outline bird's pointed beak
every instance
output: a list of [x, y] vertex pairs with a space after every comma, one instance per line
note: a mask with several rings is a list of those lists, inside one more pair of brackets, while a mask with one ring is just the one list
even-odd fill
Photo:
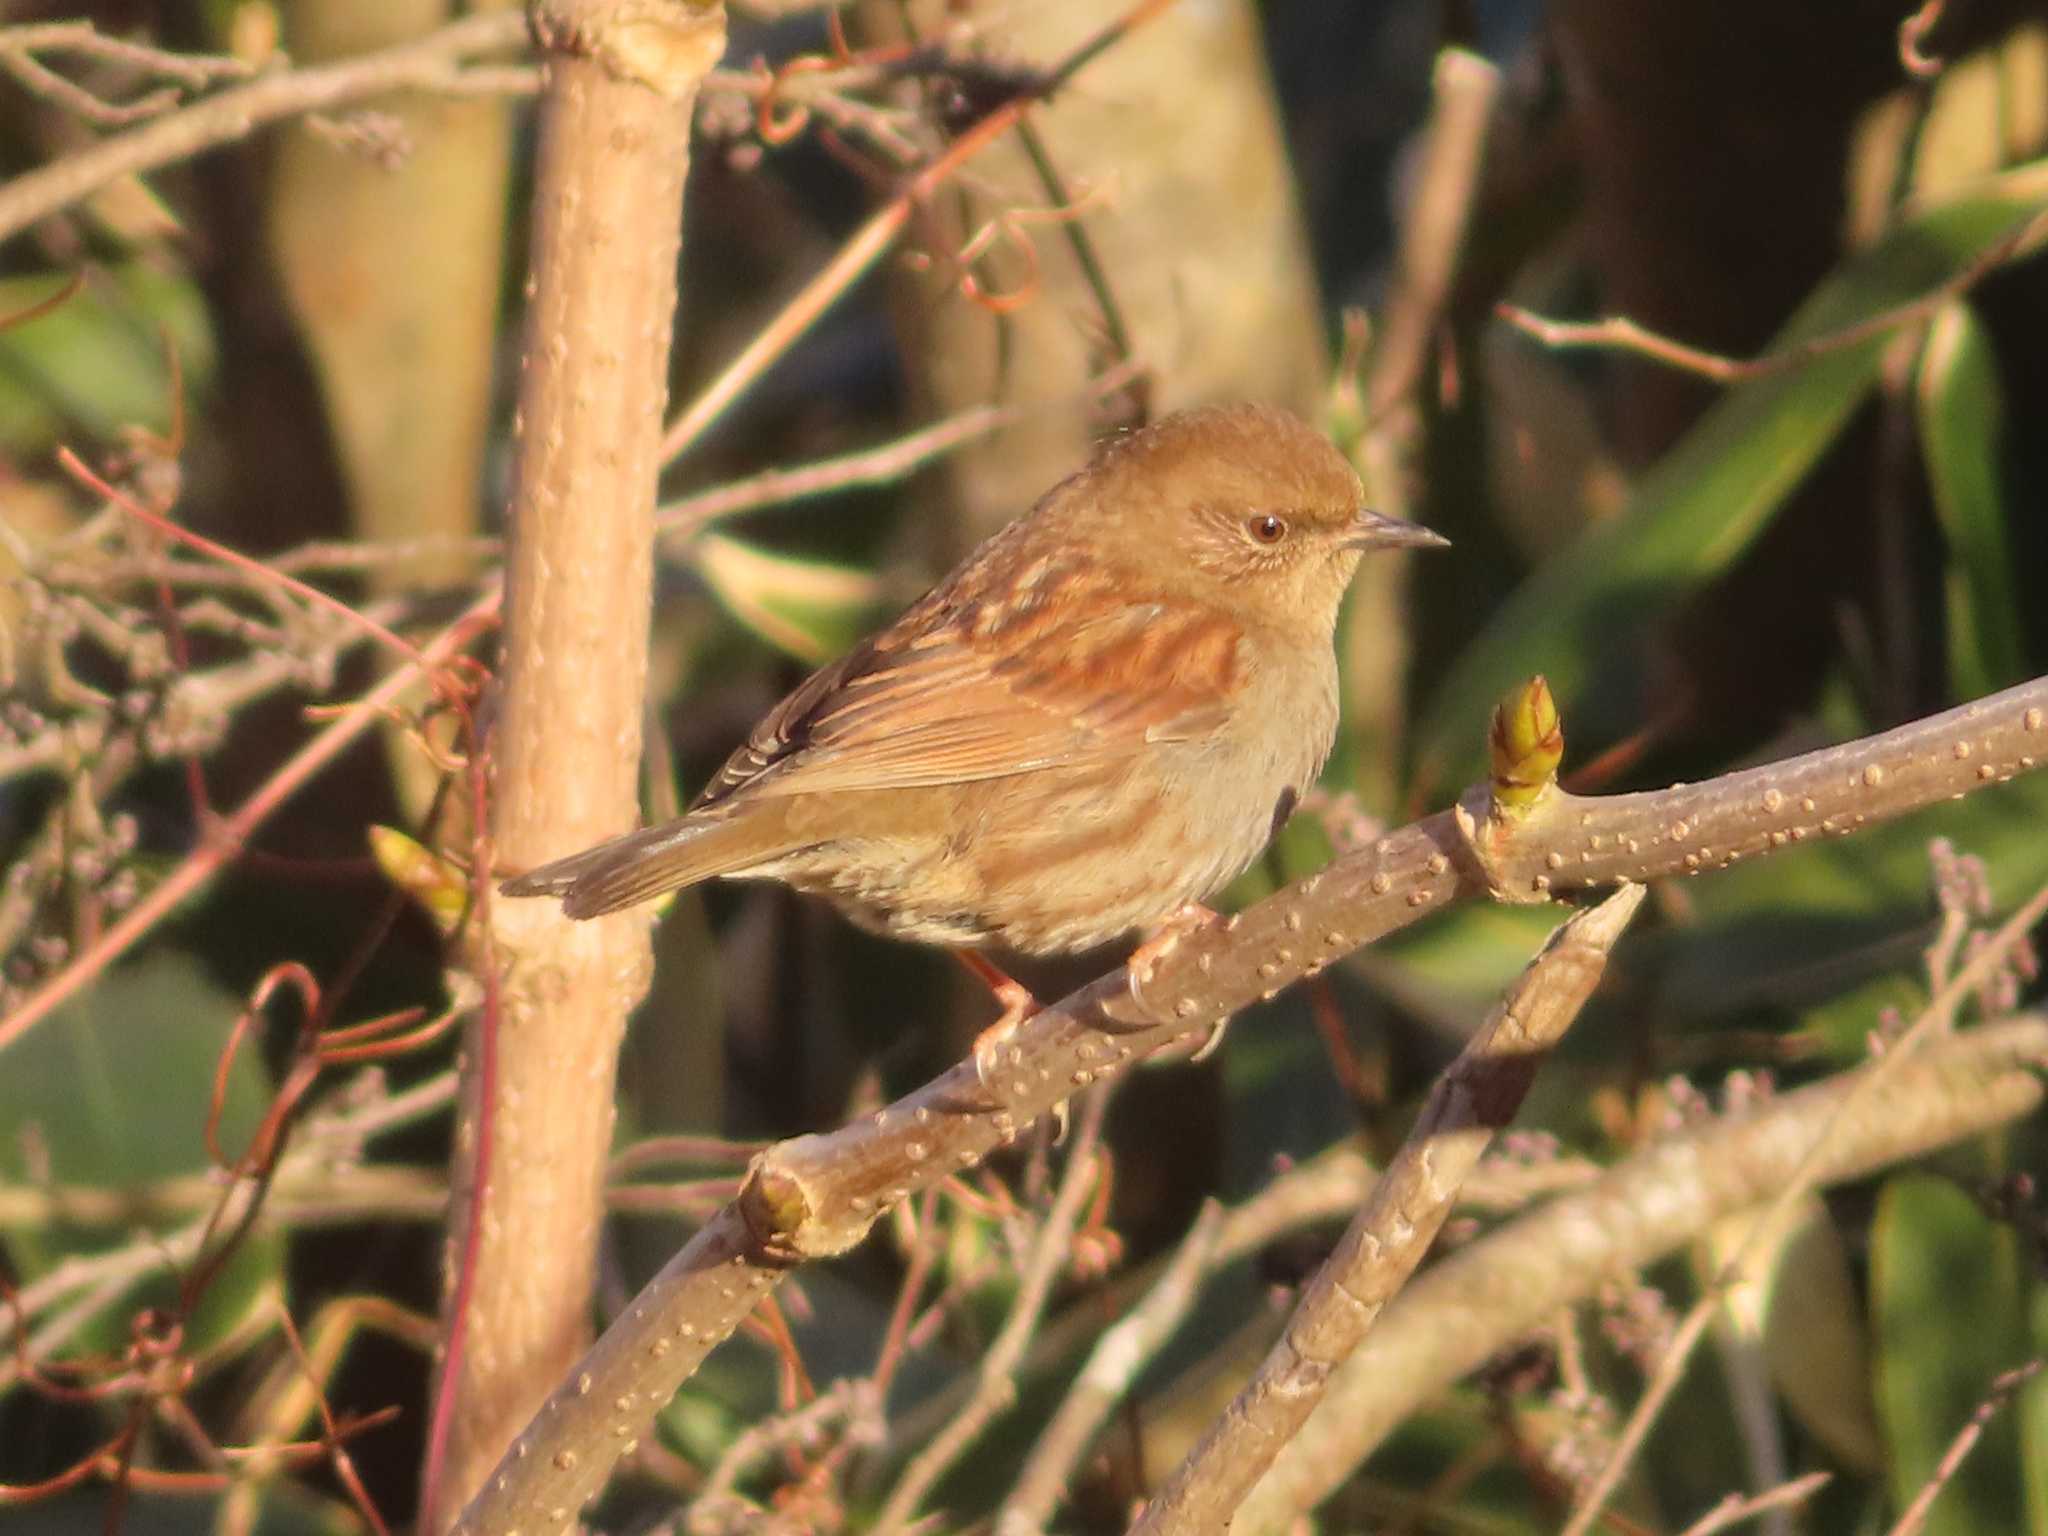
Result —
[[1350, 547], [1363, 550], [1406, 547], [1413, 548], [1449, 547], [1450, 541], [1432, 530], [1410, 522], [1362, 509], [1354, 517], [1344, 542]]

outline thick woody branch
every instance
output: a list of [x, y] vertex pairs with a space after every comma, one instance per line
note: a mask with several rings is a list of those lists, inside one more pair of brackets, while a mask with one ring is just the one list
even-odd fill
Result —
[[1584, 798], [1549, 790], [1518, 820], [1493, 815], [1483, 799], [1468, 795], [1458, 814], [1498, 896], [1509, 900], [1540, 900], [1551, 892], [1713, 870], [1814, 838], [1837, 837], [2014, 777], [2048, 763], [2048, 678], [2036, 680], [1871, 737], [1698, 783], [1619, 796]]
[[[646, 674], [656, 484], [693, 99], [724, 46], [723, 9], [672, 0], [548, 0], [529, 17], [548, 59], [540, 108], [533, 244], [506, 587], [501, 713], [492, 744], [491, 843], [499, 867], [525, 868], [593, 844], [634, 825]], [[499, 985], [473, 1030], [465, 1063], [445, 1310], [446, 1353], [428, 1450], [425, 1530], [436, 1530], [474, 1491], [516, 1430], [585, 1345], [620, 1040], [651, 969], [645, 913], [575, 924], [548, 903], [509, 903], [488, 909], [476, 965]]]
[[1463, 1184], [1495, 1134], [1515, 1116], [1539, 1067], [1597, 987], [1609, 955], [1643, 898], [1644, 887], [1631, 885], [1561, 927], [1435, 1086], [1414, 1128], [1301, 1300], [1278, 1343], [1131, 1528], [1137, 1536], [1226, 1528], [1244, 1497], [1321, 1400], [1332, 1372], [1350, 1357], [1430, 1249]]
[[1562, 1196], [1440, 1261], [1402, 1293], [1383, 1326], [1333, 1375], [1321, 1407], [1291, 1440], [1238, 1511], [1231, 1528], [1241, 1536], [1285, 1531], [1344, 1481], [1396, 1426], [1463, 1376], [1615, 1275], [1626, 1274], [1674, 1251], [1715, 1223], [1769, 1202], [1796, 1176], [1818, 1187], [1848, 1181], [2038, 1112], [2048, 1063], [2048, 1019], [2031, 1014], [1932, 1041], [1899, 1071], [1886, 1071], [1887, 1058], [1654, 1144], [1582, 1192]]
[[739, 1200], [712, 1220], [653, 1280], [526, 1428], [458, 1528], [466, 1532], [563, 1530], [652, 1416], [791, 1265], [850, 1249], [891, 1206], [991, 1153], [1066, 1098], [1178, 1039], [1202, 1036], [1232, 1013], [1453, 901], [1491, 896], [1535, 900], [1548, 893], [1697, 872], [1813, 836], [1845, 833], [2027, 771], [2048, 756], [2048, 680], [2038, 680], [1921, 722], [1706, 784], [1607, 799], [1578, 799], [1547, 787], [1510, 815], [1476, 789], [1461, 806], [1398, 830], [1167, 951], [1143, 977], [1120, 968], [1046, 1009], [1018, 1028], [985, 1090], [970, 1059], [890, 1106], [832, 1132], [783, 1142], [756, 1159]]

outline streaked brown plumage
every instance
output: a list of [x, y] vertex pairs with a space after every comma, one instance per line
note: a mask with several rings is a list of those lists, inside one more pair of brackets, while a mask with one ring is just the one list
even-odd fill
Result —
[[1047, 953], [1084, 949], [1159, 922], [1219, 889], [1249, 864], [1325, 762], [1338, 714], [1333, 635], [1339, 601], [1364, 549], [1445, 542], [1428, 531], [1364, 511], [1358, 477], [1329, 443], [1290, 414], [1234, 404], [1188, 411], [1116, 440], [973, 554], [892, 624], [814, 675], [767, 715], [680, 820], [630, 834], [504, 883], [509, 896], [556, 894], [571, 917], [594, 917], [715, 876], [777, 879], [827, 898], [862, 925], [927, 943]]

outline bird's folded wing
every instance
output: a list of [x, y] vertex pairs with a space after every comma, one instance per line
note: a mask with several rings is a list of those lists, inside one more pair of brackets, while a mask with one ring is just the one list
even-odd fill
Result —
[[1174, 605], [1124, 602], [1111, 606], [1070, 602], [1003, 609], [923, 608], [812, 677], [765, 719], [696, 802], [703, 809], [739, 792], [767, 796], [934, 785], [1004, 777], [1056, 766], [1083, 766], [1129, 755], [1152, 743], [1207, 735], [1220, 727], [1241, 677], [1240, 629], [1226, 614]]

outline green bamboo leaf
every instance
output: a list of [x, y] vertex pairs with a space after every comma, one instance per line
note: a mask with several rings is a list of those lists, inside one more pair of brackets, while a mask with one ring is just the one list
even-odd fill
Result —
[[[1869, 1350], [1844, 1242], [1823, 1201], [1811, 1195], [1797, 1205], [1780, 1240], [1773, 1245], [1763, 1292], [1761, 1332], [1767, 1365], [1791, 1415], [1843, 1465], [1868, 1474], [1880, 1466], [1882, 1454], [1869, 1387]], [[1745, 1216], [1728, 1224], [1746, 1234], [1754, 1224]]]
[[[2029, 1358], [2014, 1234], [1992, 1222], [1969, 1196], [1946, 1179], [1909, 1173], [1886, 1183], [1872, 1228], [1872, 1308], [1877, 1351], [1877, 1406], [1889, 1450], [1887, 1470], [1895, 1510], [1905, 1508], [1933, 1476], [1951, 1443], [1983, 1402], [1995, 1378]], [[2023, 1531], [2019, 1428], [2013, 1404], [2007, 1404], [1931, 1507], [1925, 1536], [1967, 1536]]]
[[[1507, 687], [1535, 672], [1546, 674], [1558, 696], [1569, 733], [1576, 722], [1584, 740], [1623, 734], [1640, 714], [1648, 636], [1680, 596], [1730, 565], [1758, 535], [1872, 389], [1888, 335], [1878, 335], [1736, 387], [1641, 481], [1625, 513], [1588, 531], [1574, 546], [1533, 573], [1465, 652], [1438, 691], [1419, 734], [1418, 774], [1426, 784], [1466, 782], [1478, 772], [1487, 714]], [[1834, 333], [1924, 295], [2007, 235], [2048, 198], [2048, 161], [1985, 182], [1975, 193], [1916, 216], [1822, 283], [1771, 345], [1774, 352]]]
[[[2048, 1371], [2043, 1371], [2022, 1389], [2018, 1409], [2030, 1536], [2048, 1536]], [[2033, 1350], [2037, 1357], [2048, 1358], [2048, 1283], [2036, 1273], [2029, 1286], [2029, 1308]]]
[[[175, 411], [166, 345], [175, 349], [186, 390], [201, 385], [215, 370], [214, 341], [196, 284], [138, 262], [109, 268], [109, 281], [87, 284], [79, 293], [33, 320], [0, 332], [0, 451], [25, 456], [64, 434], [81, 430], [98, 439], [111, 438], [122, 425], [137, 424], [167, 432]], [[27, 311], [62, 287], [62, 275], [0, 279], [0, 318]]]
[[[191, 958], [165, 952], [116, 970], [9, 1050], [0, 1083], [0, 1189], [42, 1184], [136, 1193], [135, 1207], [110, 1214], [104, 1225], [33, 1222], [0, 1231], [6, 1254], [30, 1279], [67, 1259], [132, 1245], [140, 1229], [167, 1232], [197, 1219], [189, 1209], [153, 1210], [146, 1194], [179, 1175], [200, 1173], [210, 1166], [204, 1133], [219, 1055], [243, 1003], [214, 984]], [[211, 1283], [187, 1330], [188, 1347], [196, 1349], [231, 1332], [280, 1291], [283, 1248], [279, 1236], [249, 1235]], [[238, 1053], [224, 1081], [218, 1139], [230, 1155], [248, 1143], [270, 1098], [258, 1050], [252, 1044]], [[126, 1320], [140, 1304], [173, 1302], [180, 1278], [168, 1264], [144, 1277], [73, 1342], [80, 1349], [120, 1348], [126, 1341]]]
[[1945, 305], [1930, 328], [1916, 383], [1918, 429], [1933, 501], [1950, 554], [1946, 582], [1950, 674], [1957, 697], [1976, 697], [2023, 680], [2027, 675], [2007, 520], [2007, 501], [2002, 473], [2008, 426], [2005, 398], [1991, 341], [1966, 302]]
[[1983, 856], [1997, 911], [2008, 912], [2048, 881], [2048, 843], [2037, 831], [2048, 817], [2048, 775], [2036, 773], [1847, 838], [1812, 842], [1686, 883], [1691, 919], [1681, 934], [1649, 941], [1667, 957], [1659, 972], [1659, 1011], [1678, 1022], [1724, 1024], [1731, 1014], [1759, 1010], [1796, 1024], [1836, 1057], [1859, 1057], [1884, 1005], [1910, 1016], [1925, 999], [1921, 959], [1935, 922], [1928, 849], [1931, 838], [1946, 837], [1961, 851]]
[[704, 533], [691, 548], [696, 567], [715, 596], [737, 620], [766, 641], [805, 662], [820, 663], [840, 654], [858, 637], [873, 614], [880, 592], [878, 581], [868, 572], [766, 550], [719, 533]]

